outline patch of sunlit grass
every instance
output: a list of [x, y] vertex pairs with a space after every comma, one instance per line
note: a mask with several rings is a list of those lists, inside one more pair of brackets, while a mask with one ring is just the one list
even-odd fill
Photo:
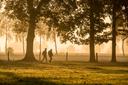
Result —
[[120, 84], [124, 85], [128, 84], [128, 69], [127, 67], [128, 65], [112, 64], [100, 64], [92, 63], [94, 64], [89, 63], [79, 62], [54, 62], [51, 64], [46, 64], [32, 63], [28, 64], [22, 63], [8, 63], [8, 65], [1, 63], [0, 66], [0, 80], [2, 79], [4, 81], [0, 81], [0, 83], [3, 84], [12, 84], [22, 85], [26, 84], [31, 85], [39, 84], [50, 85], [71, 84], [92, 84]]

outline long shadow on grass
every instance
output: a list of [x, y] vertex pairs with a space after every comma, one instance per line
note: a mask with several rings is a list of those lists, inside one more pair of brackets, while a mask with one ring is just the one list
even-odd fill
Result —
[[13, 61], [15, 62], [10, 61], [12, 62], [2, 61], [0, 63], [0, 68], [9, 69], [19, 69], [17, 68], [24, 69], [42, 69], [43, 67], [43, 69], [47, 68], [47, 65], [43, 64], [41, 66], [41, 63], [35, 62], [19, 62], [15, 61], [17, 62]]
[[43, 78], [28, 77], [22, 77], [15, 74], [11, 72], [0, 72], [0, 77], [2, 75], [7, 77], [4, 77], [2, 81], [0, 81], [0, 85], [65, 85], [65, 84], [54, 82], [51, 81], [47, 79]]
[[128, 74], [128, 70], [119, 70], [109, 69], [111, 68], [107, 69], [103, 67], [104, 68], [100, 67], [86, 67], [91, 71], [93, 71], [97, 73], [110, 74]]
[[[73, 70], [77, 69], [82, 70], [80, 69], [85, 70], [87, 70], [91, 72], [92, 71], [93, 73], [93, 71], [98, 73], [111, 74], [128, 74], [128, 70], [118, 69], [120, 70], [116, 69], [116, 70], [110, 68], [113, 67], [119, 67], [117, 68], [123, 67], [127, 67], [128, 65], [128, 63], [89, 63], [85, 62], [87, 63], [83, 62], [54, 62], [50, 64], [46, 63], [48, 64], [44, 64], [38, 65], [41, 63], [34, 63], [18, 62], [0, 62], [0, 67], [6, 69], [15, 67], [14, 69], [16, 68], [17, 70], [17, 67], [21, 69], [23, 68], [24, 70], [24, 68], [28, 69], [26, 68], [39, 69], [46, 69], [50, 67], [47, 67], [47, 65], [51, 65], [50, 68], [53, 67], [51, 66], [56, 66], [61, 69], [62, 68], [73, 69]], [[104, 67], [108, 67], [109, 69], [104, 68]]]
[[57, 64], [55, 63], [54, 65], [65, 68], [72, 69], [77, 69], [77, 68], [81, 70], [82, 69], [83, 70], [87, 70], [91, 72], [101, 73], [108, 74], [128, 74], [128, 69], [125, 70], [121, 69], [113, 69], [113, 67], [121, 68], [124, 67], [128, 67], [128, 63], [119, 63], [121, 62], [117, 63], [89, 63], [85, 62], [87, 63], [83, 62], [75, 62], [67, 63], [61, 62], [63, 63]]

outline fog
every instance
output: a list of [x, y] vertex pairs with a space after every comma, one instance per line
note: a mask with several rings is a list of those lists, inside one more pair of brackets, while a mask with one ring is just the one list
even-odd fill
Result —
[[[65, 53], [67, 51], [70, 53], [89, 53], [89, 45], [79, 45], [73, 44], [69, 42], [61, 44], [58, 38], [57, 40], [57, 44], [58, 52], [61, 53]], [[17, 41], [14, 36], [12, 39], [8, 40], [8, 44], [7, 47], [9, 47], [13, 48], [14, 52], [15, 53], [17, 54], [18, 53], [22, 54], [23, 52], [22, 41]], [[107, 42], [109, 43], [104, 43], [100, 45], [96, 45], [95, 48], [97, 53], [111, 54], [111, 41]], [[45, 41], [42, 37], [42, 46], [41, 50], [42, 48], [42, 52], [44, 48], [53, 49], [54, 54], [55, 52], [55, 43], [51, 40]], [[37, 54], [40, 52], [40, 41], [38, 36], [35, 37], [34, 46], [34, 53]], [[0, 37], [0, 53], [4, 53], [5, 51], [5, 36], [1, 36], [3, 37]], [[122, 41], [119, 37], [117, 40], [117, 54], [122, 54]], [[125, 51], [127, 51], [128, 47], [126, 42], [125, 41], [125, 45], [124, 48], [125, 46]], [[125, 52], [126, 54], [128, 53], [126, 52]]]

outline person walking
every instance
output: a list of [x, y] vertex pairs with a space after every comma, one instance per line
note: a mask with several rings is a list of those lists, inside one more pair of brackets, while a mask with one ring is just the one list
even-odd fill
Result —
[[48, 55], [50, 59], [49, 62], [51, 63], [52, 62], [53, 52], [52, 54], [52, 50], [51, 48], [48, 52]]
[[47, 48], [45, 48], [45, 49], [42, 53], [43, 57], [42, 62], [45, 60], [46, 63], [47, 61]]

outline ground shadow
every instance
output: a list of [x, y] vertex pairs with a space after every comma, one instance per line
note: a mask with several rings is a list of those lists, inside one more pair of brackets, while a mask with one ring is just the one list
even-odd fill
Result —
[[22, 77], [15, 74], [11, 72], [0, 72], [0, 75], [3, 75], [7, 77], [1, 81], [0, 80], [0, 85], [66, 85], [62, 83], [57, 83], [44, 78], [40, 78], [30, 77]]

